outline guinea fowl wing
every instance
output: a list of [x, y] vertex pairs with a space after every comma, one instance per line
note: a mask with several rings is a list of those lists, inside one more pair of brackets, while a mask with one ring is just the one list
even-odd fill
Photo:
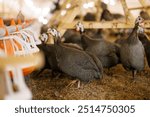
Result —
[[125, 69], [133, 70], [137, 70], [139, 71], [143, 69], [144, 67], [144, 49], [142, 43], [138, 40], [136, 40], [134, 39], [138, 37], [133, 38], [133, 36], [131, 36], [132, 38], [126, 40], [124, 44], [122, 44], [120, 54], [121, 52], [121, 61]]
[[100, 42], [102, 40], [94, 39], [93, 39], [85, 34], [82, 34], [81, 37], [81, 41], [83, 49], [87, 49], [86, 48], [96, 44]]
[[78, 77], [79, 79], [84, 81], [88, 81], [95, 78], [95, 77], [98, 78], [100, 73], [99, 72], [99, 71], [95, 63], [92, 59], [92, 58], [87, 55], [84, 51], [81, 51], [77, 49], [68, 47], [65, 47], [61, 45], [60, 45], [58, 46], [57, 47], [57, 54], [58, 64], [61, 70], [66, 73], [74, 77]]
[[71, 64], [74, 63], [83, 67], [84, 68], [88, 67], [86, 68], [88, 69], [89, 67], [89, 69], [94, 66], [96, 66], [91, 57], [87, 56], [89, 55], [85, 53], [85, 52], [78, 49], [69, 47], [62, 45], [58, 47], [57, 48], [57, 52], [59, 56], [59, 58], [61, 58], [63, 60], [69, 61], [67, 62]]
[[139, 39], [142, 43], [144, 47], [147, 61], [150, 68], [150, 42], [148, 36], [145, 34], [138, 34]]

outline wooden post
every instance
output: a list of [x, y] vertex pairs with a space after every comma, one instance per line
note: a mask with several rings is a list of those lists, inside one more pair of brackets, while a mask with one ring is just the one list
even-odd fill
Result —
[[133, 17], [128, 9], [127, 5], [125, 0], [120, 0], [121, 3], [123, 8], [126, 20], [126, 23], [129, 23], [134, 22], [134, 17]]
[[97, 0], [96, 5], [95, 5], [97, 9], [96, 20], [97, 22], [101, 20], [100, 19], [102, 12], [101, 4], [101, 0]]
[[[80, 13], [80, 8], [81, 7], [77, 6], [72, 9], [68, 10], [66, 15], [62, 18], [60, 23], [58, 27], [58, 32], [59, 30], [62, 36], [65, 32], [66, 30], [67, 29], [62, 29], [62, 27], [65, 23], [69, 23], [73, 22], [74, 18]], [[79, 3], [80, 1], [79, 0], [75, 0], [74, 2]]]
[[[98, 29], [103, 28], [101, 29], [106, 28], [115, 28], [113, 29], [120, 28], [133, 28], [134, 26], [134, 22], [132, 23], [121, 22], [117, 21], [113, 21], [101, 22], [87, 21], [82, 21], [83, 24], [85, 29]], [[74, 29], [77, 22], [78, 21], [74, 21], [70, 23], [66, 23], [61, 26], [62, 31], [64, 29]], [[149, 28], [150, 26], [150, 21], [144, 21], [144, 26], [145, 28]]]
[[72, 22], [73, 22], [74, 18], [78, 15], [76, 14], [79, 14], [80, 10], [79, 7], [76, 7], [76, 8], [69, 10], [66, 15], [61, 21], [60, 25], [58, 27], [58, 32], [59, 30], [62, 36], [65, 32], [66, 30], [67, 29], [62, 29], [62, 28], [65, 23], [69, 23], [68, 24]]
[[[58, 23], [60, 19], [61, 20], [60, 16], [61, 18], [61, 10], [58, 11], [55, 11], [55, 12], [50, 20], [49, 19], [48, 25], [50, 26], [54, 24], [54, 21], [56, 21], [56, 19]], [[60, 7], [62, 8], [60, 9], [65, 9], [65, 8], [68, 2], [69, 4], [70, 0], [66, 0]]]
[[83, 21], [84, 17], [82, 13], [83, 5], [86, 1], [85, 0], [81, 0], [79, 4], [80, 13], [78, 14], [76, 14], [80, 16], [80, 20]]
[[139, 9], [137, 10], [142, 9], [146, 9], [150, 8], [150, 6], [144, 6], [146, 7], [143, 6], [141, 7], [139, 7], [129, 8], [129, 10], [136, 10]]
[[61, 9], [65, 9], [67, 4], [71, 2], [71, 0], [65, 0], [65, 1], [61, 7]]
[[[99, 13], [103, 10], [100, 8], [101, 0], [97, 0], [97, 16], [96, 18], [97, 22], [86, 22], [81, 20], [84, 26], [84, 28], [88, 29], [92, 29], [109, 28], [133, 28], [134, 26], [134, 20], [135, 20], [131, 13], [130, 12], [125, 1], [126, 0], [120, 0], [123, 8], [126, 19], [126, 22], [122, 21], [118, 21], [114, 20], [116, 21], [99, 22], [99, 20], [101, 13]], [[70, 2], [74, 2], [70, 4], [73, 6], [72, 4], [76, 4], [74, 5], [76, 6], [69, 9], [68, 10], [66, 15], [62, 17], [60, 23], [58, 27], [59, 32], [60, 30], [61, 35], [63, 35], [67, 29], [74, 29], [77, 22], [77, 21], [74, 20], [75, 17], [80, 14], [81, 11], [80, 10], [84, 2], [84, 1], [75, 0]], [[150, 21], [144, 21], [145, 23], [144, 27], [147, 28], [149, 28], [150, 26]]]

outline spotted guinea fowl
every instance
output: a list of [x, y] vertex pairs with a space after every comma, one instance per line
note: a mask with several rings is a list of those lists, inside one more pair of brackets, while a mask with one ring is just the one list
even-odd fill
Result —
[[81, 38], [80, 33], [79, 35], [76, 31], [72, 30], [67, 30], [64, 35], [63, 37], [65, 38], [64, 44], [65, 43], [72, 43], [77, 44], [81, 47], [82, 47], [81, 40]]
[[150, 41], [148, 36], [144, 33], [139, 33], [138, 36], [139, 39], [142, 43], [144, 47], [147, 61], [148, 63], [149, 68], [150, 66]]
[[55, 52], [55, 48], [54, 44], [46, 44], [46, 43], [48, 39], [48, 35], [45, 33], [43, 33], [40, 37], [40, 38], [42, 42], [42, 44], [41, 45], [37, 45], [41, 52], [42, 51], [43, 52], [45, 59], [45, 64], [41, 70], [40, 68], [40, 70], [35, 72], [33, 75], [34, 76], [36, 76], [43, 72], [45, 69], [51, 69], [52, 70], [52, 74], [54, 77], [54, 73], [60, 72], [60, 71], [57, 64], [56, 56]]
[[88, 12], [83, 18], [84, 21], [96, 21], [96, 15], [93, 13]]
[[143, 11], [142, 12], [141, 10], [140, 15], [144, 20], [149, 20], [150, 18], [149, 14], [147, 12]]
[[119, 60], [118, 56], [116, 55], [119, 54], [119, 46], [118, 46], [115, 44], [110, 42], [103, 39], [93, 39], [86, 35], [84, 31], [84, 28], [81, 22], [78, 22], [76, 26], [76, 30], [79, 31], [80, 31], [81, 36], [81, 40], [83, 48], [86, 52], [89, 52], [95, 54], [99, 59], [101, 61], [104, 68], [109, 68], [114, 66], [118, 64]]
[[100, 20], [111, 21], [115, 19], [118, 20], [119, 19], [123, 19], [125, 17], [123, 15], [116, 13], [114, 13], [114, 14], [109, 11], [108, 9], [104, 9], [102, 12], [100, 19]]
[[[77, 32], [74, 30], [67, 30], [64, 35], [63, 37], [65, 38], [64, 44], [65, 43], [69, 44], [68, 43], [76, 44], [81, 48], [82, 48], [81, 37], [81, 35]], [[86, 33], [89, 33], [87, 34], [96, 39], [101, 39], [102, 37], [102, 33], [100, 31], [96, 32], [98, 30], [86, 30]]]
[[54, 44], [56, 48], [56, 56], [59, 68], [65, 73], [82, 81], [90, 81], [94, 79], [100, 79], [102, 77], [103, 73], [103, 69], [100, 61], [94, 55], [88, 54], [85, 52], [79, 49], [70, 46], [64, 45], [61, 41], [61, 37], [57, 35], [59, 35], [57, 30], [55, 29], [49, 29], [49, 33], [54, 36], [55, 40], [55, 44]]
[[135, 77], [135, 75], [137, 71], [140, 71], [144, 69], [144, 48], [138, 37], [138, 32], [141, 31], [139, 32], [143, 31], [142, 25], [143, 21], [144, 21], [142, 17], [138, 16], [138, 17], [135, 21], [135, 25], [130, 35], [129, 36], [124, 42], [121, 46], [120, 51], [120, 56], [121, 62], [123, 66], [126, 70], [130, 70], [132, 71], [132, 75], [134, 79]]

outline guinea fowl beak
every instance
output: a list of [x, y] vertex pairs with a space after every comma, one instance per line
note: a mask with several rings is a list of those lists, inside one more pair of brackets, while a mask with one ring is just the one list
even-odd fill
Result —
[[74, 27], [77, 32], [79, 32], [79, 29], [77, 25], [74, 26]]
[[140, 22], [139, 27], [140, 25], [143, 29], [144, 25], [144, 19]]

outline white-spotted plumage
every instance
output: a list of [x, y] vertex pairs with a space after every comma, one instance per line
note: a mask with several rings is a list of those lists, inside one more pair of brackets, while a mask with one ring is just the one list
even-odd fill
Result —
[[47, 31], [47, 33], [52, 35], [53, 36], [57, 38], [57, 37], [61, 37], [61, 35], [59, 31], [58, 31], [54, 28], [49, 28]]
[[76, 30], [79, 31], [84, 32], [84, 25], [80, 22], [79, 21], [76, 25]]
[[47, 42], [48, 38], [48, 35], [46, 33], [42, 33], [44, 34], [41, 34], [40, 38], [42, 42]]

